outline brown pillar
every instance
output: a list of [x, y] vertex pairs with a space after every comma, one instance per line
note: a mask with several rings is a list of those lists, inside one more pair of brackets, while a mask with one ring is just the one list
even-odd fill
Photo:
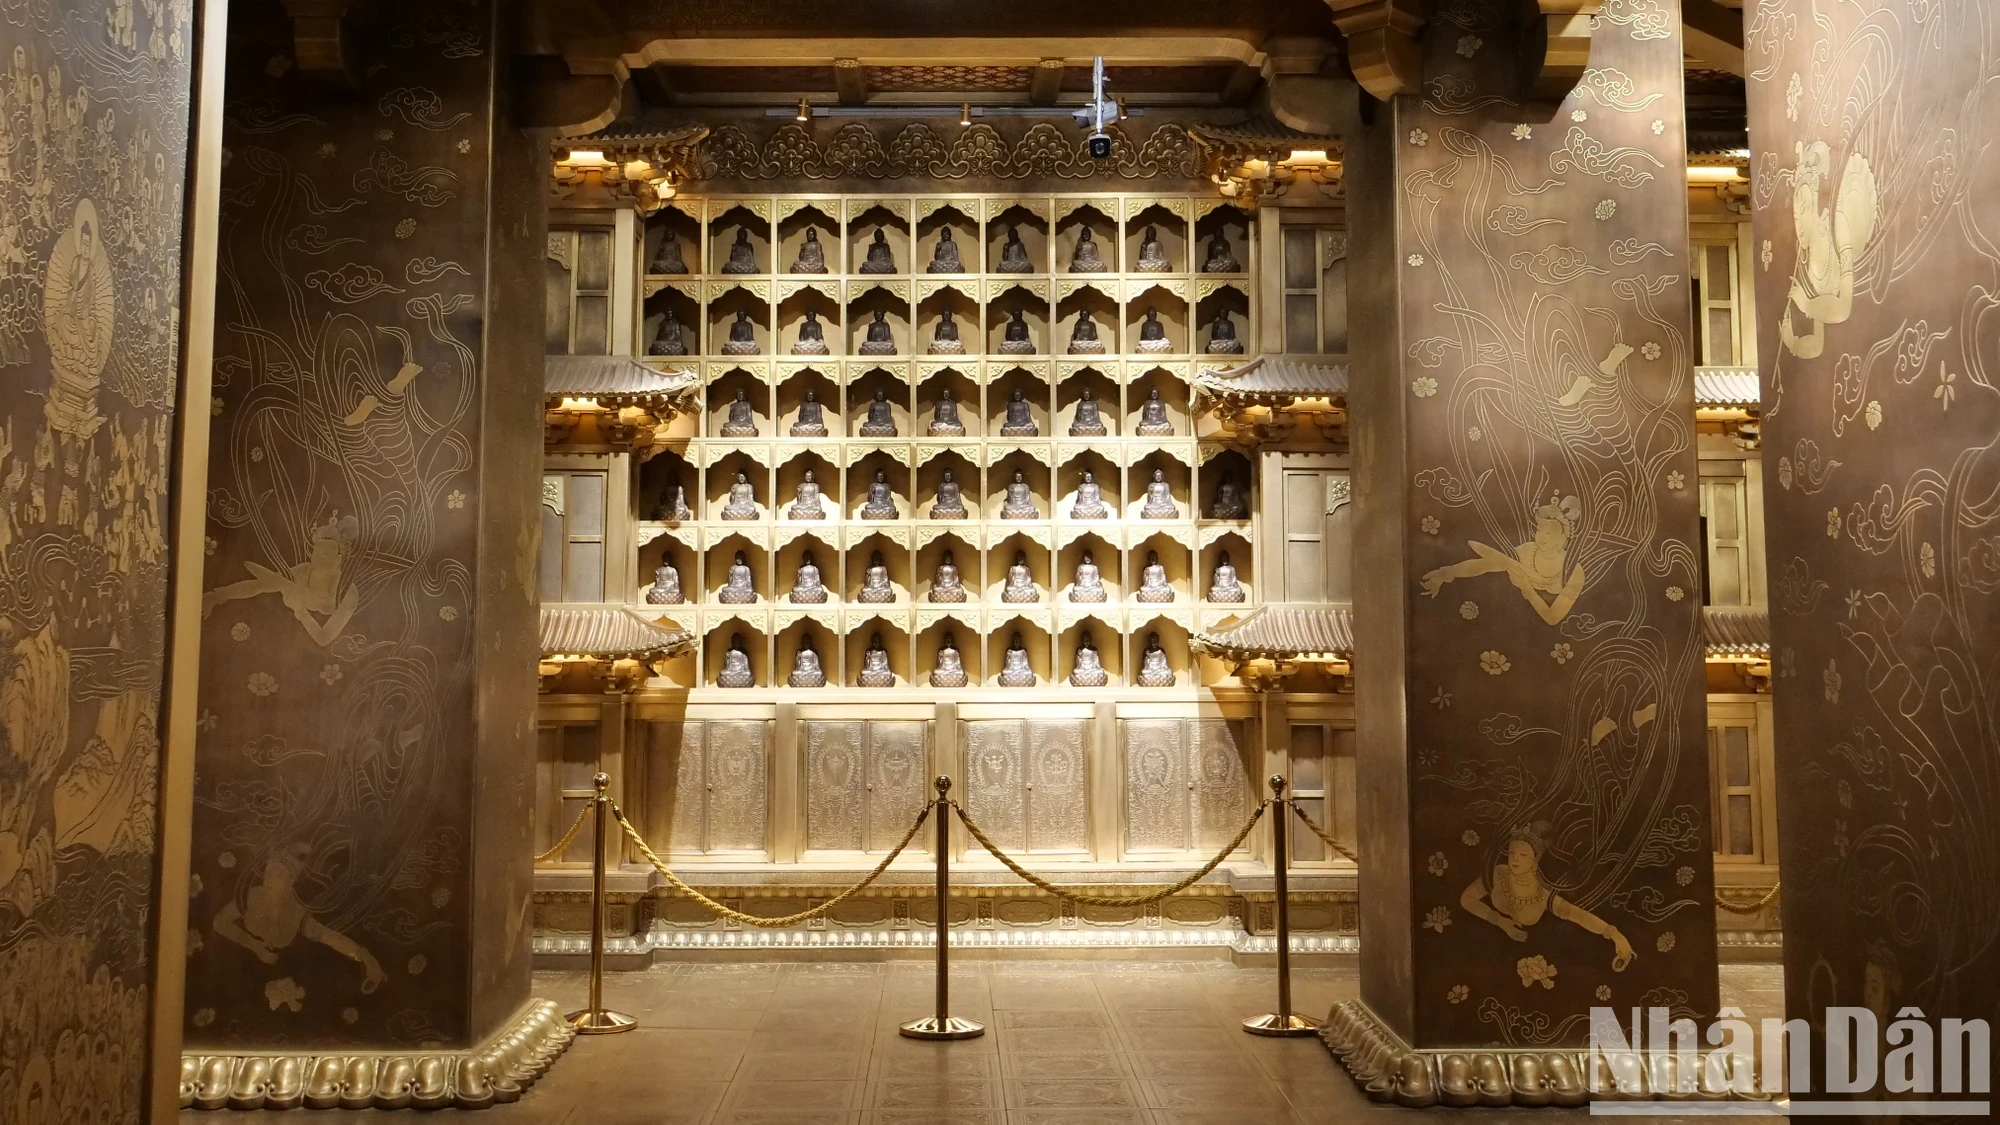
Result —
[[457, 1063], [415, 1076], [417, 1104], [482, 1104], [532, 1076], [567, 1037], [550, 1005], [529, 1001], [529, 890], [537, 648], [535, 569], [546, 156], [512, 121], [503, 4], [416, 1], [383, 12], [355, 93], [337, 97], [297, 70], [292, 25], [276, 3], [239, 8], [232, 41], [209, 512], [191, 927], [200, 942], [187, 963], [187, 1039], [198, 1103], [277, 1104], [335, 1096], [320, 1071], [263, 1075], [256, 1056], [273, 1052], [342, 1052], [380, 1066], [375, 1102], [396, 1104], [404, 1051], [465, 1048]]
[[1600, 17], [1586, 80], [1558, 106], [1524, 107], [1514, 5], [1492, 2], [1443, 10], [1425, 31], [1422, 91], [1370, 105], [1346, 150], [1352, 248], [1357, 688], [1362, 1000], [1335, 1008], [1328, 1039], [1375, 1092], [1415, 1105], [1580, 1098], [1576, 1071], [1592, 1005], [1667, 1005], [1686, 1016], [1713, 1013], [1717, 991], [1703, 704], [1680, 46], [1674, 25]]
[[1946, 0], [1906, 14], [1837, 6], [1795, 26], [1759, 15], [1747, 29], [1756, 260], [1763, 407], [1777, 767], [1788, 1015], [1819, 1025], [1830, 1005], [1871, 1008], [1884, 1028], [1907, 1006], [1929, 1018], [1992, 1019], [2000, 1008], [2000, 819], [2000, 722], [1993, 705], [2000, 644], [2000, 511], [1993, 505], [2000, 427], [2000, 341], [1992, 296], [1999, 259], [1990, 233], [2000, 222], [1999, 94], [1994, 91], [2000, 33], [1986, 0]]

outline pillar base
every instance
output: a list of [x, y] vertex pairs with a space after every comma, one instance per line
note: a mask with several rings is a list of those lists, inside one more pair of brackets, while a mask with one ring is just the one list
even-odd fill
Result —
[[185, 1053], [181, 1065], [180, 1107], [204, 1110], [315, 1109], [483, 1108], [519, 1099], [575, 1038], [554, 1001], [536, 999], [530, 1001], [496, 1033], [475, 1047], [463, 1050], [229, 1054]]

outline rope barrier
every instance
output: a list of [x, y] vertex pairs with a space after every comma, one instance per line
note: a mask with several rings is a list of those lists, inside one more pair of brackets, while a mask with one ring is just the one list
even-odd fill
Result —
[[573, 822], [557, 843], [548, 850], [535, 855], [533, 863], [537, 865], [552, 862], [572, 844], [580, 831], [595, 802], [586, 802]]
[[626, 818], [614, 800], [611, 804], [612, 814], [636, 849], [672, 887], [721, 917], [757, 928], [772, 929], [789, 927], [822, 915], [875, 882], [911, 842], [932, 811], [932, 803], [926, 803], [905, 835], [873, 871], [856, 884], [823, 903], [796, 913], [774, 918], [751, 915], [732, 909], [706, 896], [675, 875]]
[[1285, 803], [1290, 806], [1294, 814], [1330, 849], [1344, 858], [1358, 864], [1358, 858], [1355, 852], [1342, 844], [1308, 817], [1292, 799], [1286, 799]]
[[1739, 906], [1728, 902], [1718, 897], [1715, 906], [1728, 913], [1742, 915], [1749, 915], [1757, 913], [1777, 899], [1781, 888], [1781, 883], [1775, 885], [1757, 903], [1747, 906]]
[[1155, 892], [1138, 896], [1107, 896], [1079, 894], [1052, 883], [1030, 872], [1002, 851], [956, 801], [947, 799], [946, 803], [952, 807], [975, 840], [1018, 877], [1055, 896], [1083, 905], [1116, 907], [1145, 905], [1163, 900], [1184, 890], [1206, 876], [1242, 844], [1273, 801], [1265, 800], [1259, 805], [1233, 839], [1206, 865], [1177, 883]]

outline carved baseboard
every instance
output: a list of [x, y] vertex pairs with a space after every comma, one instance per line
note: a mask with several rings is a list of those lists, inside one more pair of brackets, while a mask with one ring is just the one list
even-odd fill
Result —
[[474, 1048], [452, 1051], [394, 1051], [318, 1054], [183, 1054], [181, 1068], [181, 1107], [201, 1110], [446, 1108], [479, 1109], [518, 1100], [575, 1038], [554, 1001], [531, 1000], [500, 1031]]

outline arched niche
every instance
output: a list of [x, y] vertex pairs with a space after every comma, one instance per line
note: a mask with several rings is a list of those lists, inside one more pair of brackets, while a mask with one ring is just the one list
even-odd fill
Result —
[[[1011, 285], [1002, 290], [988, 301], [986, 306], [985, 351], [993, 355], [1024, 355], [1037, 356], [1050, 354], [1050, 312], [1048, 300], [1022, 285]], [[1007, 327], [1017, 316], [1026, 327], [1029, 349], [1023, 351], [1006, 343]], [[1005, 284], [1004, 274], [993, 285]]]
[[[848, 548], [845, 554], [845, 569], [842, 590], [843, 600], [849, 607], [874, 605], [910, 605], [913, 583], [911, 551], [880, 533], [866, 536]], [[878, 553], [881, 557], [882, 564], [886, 569], [895, 600], [887, 603], [873, 603], [860, 601], [860, 594], [873, 559]]]
[[677, 522], [671, 518], [675, 488], [681, 489], [683, 500], [692, 516], [700, 504], [699, 472], [678, 451], [667, 450], [656, 453], [639, 467], [637, 506], [641, 520], [657, 522]]
[[[732, 286], [723, 293], [709, 300], [703, 354], [721, 356], [767, 356], [773, 352], [772, 311], [769, 302], [741, 286]], [[739, 323], [747, 323], [751, 342], [755, 347], [754, 351], [739, 351], [733, 347]]]
[[[701, 600], [706, 605], [769, 604], [772, 578], [769, 552], [741, 535], [729, 535], [704, 551]], [[756, 595], [754, 603], [725, 603], [719, 599], [739, 551], [743, 554], [751, 573], [751, 583]], [[687, 576], [683, 575], [684, 591]]]
[[960, 653], [960, 662], [966, 674], [968, 687], [981, 685], [984, 677], [984, 641], [976, 625], [977, 608], [967, 610], [967, 619], [950, 616], [941, 617], [919, 633], [915, 646], [916, 687], [931, 687], [929, 676], [937, 667], [937, 654], [947, 634], [951, 636]]
[[[917, 518], [924, 520], [938, 519], [950, 523], [978, 520], [982, 490], [980, 470], [974, 462], [955, 450], [933, 456], [918, 467], [914, 503]], [[947, 471], [951, 472], [954, 481], [959, 487], [966, 515], [962, 517], [941, 517], [933, 514], [939, 485]]]
[[1017, 450], [1007, 454], [987, 469], [985, 482], [986, 490], [985, 503], [986, 519], [1003, 523], [1014, 522], [1014, 517], [1002, 517], [1008, 488], [1017, 472], [1022, 475], [1035, 506], [1035, 521], [1052, 519], [1050, 468], [1025, 451]]
[[851, 275], [874, 276], [863, 272], [869, 246], [874, 242], [877, 231], [881, 231], [890, 250], [894, 271], [881, 276], [908, 276], [912, 271], [912, 239], [910, 222], [887, 206], [875, 205], [850, 218], [847, 237], [848, 255], [847, 273]]
[[772, 485], [768, 468], [741, 451], [725, 454], [706, 469], [707, 482], [702, 499], [707, 511], [698, 514], [710, 521], [723, 520], [723, 512], [729, 500], [730, 490], [739, 472], [746, 476], [752, 488], [758, 521], [768, 519], [771, 511]]
[[1175, 681], [1171, 687], [1154, 690], [1186, 690], [1199, 686], [1200, 680], [1194, 668], [1187, 630], [1163, 614], [1140, 622], [1135, 614], [1135, 623], [1124, 639], [1125, 643], [1127, 666], [1130, 670], [1127, 683], [1139, 688], [1139, 675], [1143, 667], [1143, 655], [1150, 635], [1157, 633], [1169, 668], [1174, 673]]
[[913, 686], [910, 638], [904, 628], [880, 616], [873, 616], [857, 624], [850, 624], [845, 638], [843, 672], [840, 682], [844, 687], [858, 687], [865, 653], [874, 635], [880, 634], [895, 681], [892, 687], [905, 688]]
[[[832, 526], [840, 521], [843, 510], [843, 488], [840, 469], [816, 450], [802, 450], [795, 453], [778, 466], [776, 485], [771, 506], [779, 523], [818, 527]], [[799, 488], [809, 470], [821, 493], [820, 519], [797, 519], [793, 514]]]
[[903, 440], [912, 437], [911, 389], [903, 379], [880, 368], [872, 368], [851, 379], [846, 388], [845, 403], [846, 433], [852, 437], [862, 437], [862, 427], [867, 420], [870, 408], [879, 393], [888, 406], [895, 425], [895, 434], [887, 437], [869, 434], [869, 440]]
[[[1190, 271], [1214, 274], [1220, 272], [1222, 276], [1245, 276], [1251, 265], [1252, 227], [1248, 213], [1232, 205], [1216, 207], [1196, 221], [1195, 228], [1195, 243], [1190, 261]], [[1207, 271], [1210, 243], [1220, 232], [1239, 268], [1234, 271]]]
[[[1055, 322], [1050, 347], [1056, 355], [1119, 355], [1121, 346], [1118, 303], [1106, 290], [1098, 288], [1097, 284], [1087, 284], [1057, 301]], [[1074, 351], [1077, 323], [1087, 309], [1095, 327], [1096, 337], [1103, 345], [1102, 351]], [[1113, 283], [1103, 282], [1108, 289]]]
[[1057, 496], [1055, 506], [1058, 518], [1064, 520], [1077, 520], [1074, 511], [1078, 489], [1086, 472], [1090, 473], [1101, 491], [1107, 512], [1101, 519], [1089, 519], [1076, 521], [1088, 525], [1114, 526], [1122, 509], [1122, 471], [1109, 458], [1094, 450], [1076, 454], [1058, 467], [1056, 478]]
[[1090, 437], [1072, 433], [1079, 405], [1086, 396], [1094, 398], [1097, 404], [1098, 414], [1106, 432], [1102, 438], [1114, 438], [1130, 430], [1122, 422], [1120, 391], [1118, 384], [1102, 371], [1089, 367], [1079, 369], [1062, 378], [1057, 387], [1054, 432], [1056, 436]]
[[[944, 368], [929, 375], [916, 387], [916, 412], [914, 436], [921, 438], [941, 438], [945, 440], [977, 439], [986, 432], [985, 421], [980, 404], [980, 386], [971, 376], [954, 368]], [[938, 435], [931, 432], [930, 427], [937, 417], [938, 407], [948, 390], [955, 403], [958, 421], [965, 429], [965, 435]]]
[[[641, 260], [646, 275], [673, 278], [702, 273], [704, 264], [704, 250], [699, 221], [674, 207], [663, 207], [647, 219], [642, 239]], [[682, 268], [678, 271], [664, 271], [663, 251], [669, 238], [678, 243]]]
[[845, 355], [867, 357], [877, 354], [863, 349], [870, 328], [879, 312], [888, 327], [894, 350], [889, 356], [908, 356], [912, 354], [912, 339], [911, 310], [908, 301], [882, 286], [872, 286], [849, 298], [847, 307]]
[[746, 232], [753, 250], [757, 274], [767, 275], [773, 271], [772, 225], [769, 221], [757, 215], [747, 206], [734, 206], [710, 220], [708, 263], [710, 274], [722, 274], [730, 261], [732, 246], [736, 243], [739, 232]]
[[[842, 272], [840, 227], [837, 219], [816, 205], [806, 205], [786, 216], [778, 224], [778, 251], [772, 267], [775, 272], [799, 277], [836, 276]], [[801, 251], [807, 240], [807, 230], [813, 231], [822, 246], [822, 254], [827, 274], [799, 273], [794, 269]]]
[[849, 520], [870, 523], [889, 522], [884, 517], [864, 516], [863, 511], [868, 502], [870, 488], [879, 472], [883, 476], [888, 486], [891, 500], [896, 508], [895, 520], [908, 520], [913, 513], [910, 486], [911, 470], [886, 453], [878, 450], [867, 454], [848, 467], [844, 509]]
[[[798, 535], [783, 543], [778, 549], [771, 585], [775, 603], [781, 606], [808, 605], [839, 605], [845, 585], [842, 569], [843, 557], [830, 530], [824, 533]], [[798, 572], [809, 552], [819, 570], [822, 584], [829, 598], [824, 603], [799, 603], [792, 601], [791, 596], [796, 589]]]
[[[1123, 572], [1123, 553], [1111, 540], [1094, 533], [1079, 536], [1062, 546], [1058, 553], [1055, 600], [1062, 605], [1102, 605], [1115, 608], [1124, 598], [1126, 591]], [[1073, 598], [1076, 572], [1087, 553], [1093, 565], [1098, 567], [1105, 593], [1105, 601], [1101, 603], [1076, 602]]]
[[986, 388], [985, 430], [989, 438], [1012, 437], [1016, 435], [1001, 435], [1007, 419], [1007, 409], [1016, 391], [1020, 392], [1035, 426], [1036, 433], [1027, 437], [1044, 438], [1051, 436], [1051, 396], [1049, 384], [1039, 376], [1024, 368], [1016, 367], [1007, 369], [991, 380]]
[[[1054, 232], [1055, 254], [1054, 272], [1058, 274], [1073, 274], [1076, 248], [1087, 226], [1105, 267], [1105, 273], [1114, 274], [1120, 270], [1118, 225], [1105, 211], [1090, 203], [1077, 203], [1068, 207], [1057, 219]], [[1081, 274], [1078, 276], [1104, 276], [1100, 274]]]
[[1137, 437], [1144, 410], [1154, 391], [1158, 392], [1173, 430], [1173, 436], [1186, 436], [1192, 432], [1193, 416], [1190, 400], [1190, 390], [1187, 383], [1164, 368], [1154, 366], [1130, 381], [1125, 390], [1124, 424], [1126, 433]]
[[[925, 355], [977, 355], [982, 352], [983, 330], [980, 321], [980, 306], [971, 295], [954, 285], [946, 285], [922, 299], [917, 305], [917, 319], [913, 351]], [[953, 351], [936, 339], [936, 333], [946, 311], [951, 314], [961, 350]]]
[[749, 401], [757, 437], [772, 437], [770, 388], [758, 378], [739, 368], [730, 370], [713, 380], [705, 391], [705, 430], [708, 437], [721, 437], [723, 427], [728, 421], [730, 409], [740, 393]]
[[[1156, 450], [1143, 457], [1128, 468], [1125, 510], [1126, 518], [1142, 527], [1151, 523], [1190, 520], [1194, 515], [1190, 504], [1191, 472], [1190, 467], [1164, 450]], [[1160, 472], [1175, 504], [1176, 514], [1167, 518], [1144, 515], [1148, 489], [1156, 469]]]
[[1244, 505], [1245, 515], [1238, 518], [1229, 518], [1227, 522], [1248, 524], [1256, 509], [1255, 471], [1248, 457], [1238, 450], [1227, 448], [1201, 464], [1198, 469], [1198, 518], [1205, 520], [1223, 518], [1214, 515], [1214, 504], [1218, 485], [1225, 480], [1233, 481]]
[[[1194, 348], [1196, 352], [1214, 356], [1213, 364], [1228, 365], [1244, 362], [1257, 351], [1253, 343], [1248, 297], [1240, 289], [1222, 285], [1196, 303], [1194, 319]], [[1235, 339], [1243, 345], [1240, 352], [1215, 352], [1211, 350], [1216, 322], [1224, 318], [1231, 322]]]
[[[1030, 537], [1019, 533], [1006, 536], [987, 550], [985, 575], [986, 583], [984, 602], [988, 606], [1004, 612], [1011, 606], [1030, 605], [1045, 607], [1051, 604], [1052, 576], [1050, 551]], [[1030, 603], [1007, 603], [1003, 597], [1003, 590], [1017, 556], [1024, 558], [1037, 594], [1037, 601]]]
[[[1077, 652], [1086, 633], [1098, 651], [1100, 661], [1107, 674], [1106, 688], [1115, 688], [1125, 684], [1123, 642], [1114, 619], [1110, 619], [1085, 616], [1060, 633], [1054, 644], [1054, 671], [1058, 684], [1076, 688], [1069, 680], [1077, 665]], [[1094, 688], [1078, 688], [1078, 690], [1098, 690]]]
[[[956, 205], [945, 204], [920, 217], [917, 224], [916, 255], [911, 264], [911, 272], [932, 276], [955, 276], [976, 275], [982, 271], [978, 226], [974, 219]], [[939, 271], [932, 268], [937, 248], [947, 228], [957, 248], [960, 267], [957, 271]]]
[[[776, 436], [815, 441], [844, 436], [846, 431], [840, 387], [830, 374], [809, 368], [797, 371], [784, 379], [777, 389], [777, 417]], [[800, 410], [810, 390], [821, 407], [820, 416], [828, 431], [826, 435], [800, 435], [792, 433], [792, 427], [798, 422]]]
[[1217, 603], [1227, 605], [1243, 605], [1246, 611], [1256, 598], [1255, 556], [1248, 539], [1242, 534], [1232, 531], [1218, 537], [1200, 550], [1196, 585], [1203, 599], [1207, 599], [1213, 584], [1214, 573], [1224, 554], [1228, 556], [1230, 564], [1236, 571], [1238, 583], [1244, 594], [1243, 603]]
[[815, 690], [805, 685], [794, 685], [790, 679], [796, 670], [799, 651], [808, 640], [819, 658], [820, 667], [825, 680], [824, 688], [840, 686], [840, 671], [842, 667], [841, 638], [838, 633], [811, 619], [802, 618], [780, 629], [775, 638], [772, 686], [805, 690]]
[[[1185, 299], [1164, 285], [1154, 285], [1129, 298], [1125, 307], [1124, 339], [1128, 351], [1140, 354], [1171, 354], [1189, 352], [1188, 307]], [[1142, 330], [1149, 311], [1156, 314], [1165, 347], [1145, 341]]]
[[1006, 208], [988, 221], [985, 240], [987, 253], [985, 272], [995, 276], [1008, 276], [999, 272], [1010, 227], [1014, 230], [1023, 246], [1030, 266], [1029, 275], [1045, 275], [1051, 272], [1050, 257], [1050, 223], [1029, 207], [1017, 204]]
[[[1127, 600], [1137, 607], [1174, 604], [1185, 605], [1192, 599], [1192, 562], [1188, 548], [1168, 534], [1155, 533], [1137, 542], [1128, 550], [1126, 558]], [[1174, 602], [1141, 602], [1137, 600], [1143, 585], [1143, 574], [1149, 555], [1155, 555], [1165, 571], [1167, 583], [1174, 593]]]
[[[969, 529], [965, 538], [955, 534], [939, 535], [917, 551], [913, 591], [917, 604], [961, 607], [976, 619], [984, 580], [981, 554]], [[930, 597], [938, 568], [948, 552], [959, 571], [960, 584], [967, 598], [966, 602], [931, 602]]]
[[1004, 655], [1014, 634], [1019, 633], [1038, 687], [1050, 686], [1054, 680], [1050, 637], [1046, 629], [1023, 616], [1015, 616], [1002, 620], [985, 639], [986, 658], [982, 683], [997, 687], [999, 674], [1004, 669]]
[[1125, 271], [1141, 276], [1153, 270], [1140, 270], [1141, 250], [1148, 227], [1153, 228], [1165, 256], [1166, 268], [1156, 272], [1174, 274], [1189, 272], [1188, 240], [1189, 230], [1187, 222], [1163, 205], [1154, 202], [1125, 220], [1124, 229]]
[[[786, 355], [810, 357], [825, 355], [839, 356], [846, 334], [840, 320], [842, 308], [834, 299], [816, 289], [803, 288], [779, 302], [777, 316], [777, 352]], [[822, 341], [829, 350], [825, 353], [800, 351], [801, 332], [809, 311], [818, 319]]]
[[715, 687], [717, 678], [724, 665], [724, 656], [734, 638], [740, 636], [749, 659], [755, 686], [762, 687], [771, 685], [771, 661], [769, 639], [763, 631], [739, 617], [731, 616], [713, 625], [705, 635], [702, 647], [702, 685]]

